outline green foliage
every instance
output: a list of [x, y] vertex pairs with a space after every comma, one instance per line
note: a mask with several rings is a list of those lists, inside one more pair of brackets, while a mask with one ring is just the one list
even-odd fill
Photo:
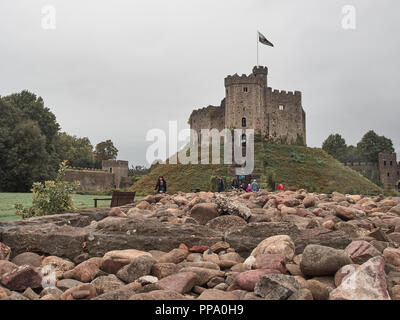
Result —
[[332, 134], [323, 142], [322, 149], [339, 161], [352, 163], [357, 162], [378, 162], [380, 152], [385, 153], [390, 153], [394, 152], [393, 144], [391, 140], [383, 136], [379, 136], [372, 130], [365, 134], [356, 147], [351, 145], [347, 146], [344, 139], [342, 138], [340, 134]]
[[275, 191], [277, 187], [276, 174], [274, 172], [270, 172], [267, 177], [267, 183], [268, 187], [272, 190], [270, 191]]
[[49, 162], [50, 156], [46, 149], [46, 138], [42, 133], [36, 121], [26, 119], [21, 110], [0, 99], [0, 178], [0, 191], [25, 191], [29, 189], [33, 182], [48, 177], [52, 175], [52, 169]]
[[356, 147], [351, 145], [347, 147], [346, 156], [346, 157], [343, 162], [349, 162], [353, 163], [357, 162], [361, 162], [363, 161], [362, 156], [359, 149]]
[[95, 156], [96, 167], [101, 169], [101, 164], [103, 160], [107, 160], [116, 159], [118, 154], [118, 149], [116, 148], [111, 140], [107, 140], [97, 144], [94, 152]]
[[45, 183], [35, 182], [32, 188], [33, 195], [32, 202], [32, 206], [24, 208], [21, 204], [15, 204], [16, 214], [25, 219], [30, 217], [64, 213], [65, 212], [75, 210], [73, 201], [71, 195], [79, 186], [79, 182], [69, 183], [65, 181], [65, 172], [67, 168], [67, 162], [65, 161], [61, 163], [61, 164], [55, 181], [45, 181]]
[[45, 107], [43, 99], [28, 91], [25, 90], [20, 93], [17, 93], [1, 98], [6, 102], [17, 109], [21, 111], [22, 116], [24, 120], [32, 120], [36, 122], [42, 133], [46, 138], [46, 145], [49, 152], [51, 151], [51, 145], [58, 132], [60, 128], [59, 124], [57, 123], [55, 115], [51, 112], [49, 108]]
[[331, 134], [323, 143], [322, 148], [324, 151], [331, 155], [336, 159], [340, 161], [345, 161], [346, 152], [347, 150], [347, 146], [345, 141], [340, 134]]
[[364, 161], [369, 162], [378, 162], [379, 156], [378, 158], [380, 152], [385, 153], [393, 153], [394, 151], [393, 144], [391, 140], [383, 136], [378, 136], [375, 132], [371, 130], [365, 134], [361, 140], [357, 145], [358, 150], [359, 149]]
[[302, 153], [298, 153], [294, 151], [290, 154], [292, 160], [295, 162], [300, 163], [304, 163], [306, 159], [306, 158], [305, 154]]
[[81, 138], [74, 136], [68, 135], [67, 133], [63, 132], [56, 137], [55, 142], [55, 149], [59, 159], [59, 161], [67, 160], [71, 167], [84, 168], [94, 168], [94, 159], [93, 146], [90, 141], [87, 137]]

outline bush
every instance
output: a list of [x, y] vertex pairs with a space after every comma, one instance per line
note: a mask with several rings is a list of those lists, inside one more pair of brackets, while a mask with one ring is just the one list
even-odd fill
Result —
[[277, 186], [276, 177], [275, 173], [269, 173], [268, 176], [267, 180], [267, 184], [272, 191], [275, 191]]
[[32, 187], [31, 191], [33, 191], [32, 206], [25, 208], [20, 204], [15, 204], [16, 214], [22, 217], [23, 219], [38, 216], [57, 214], [75, 210], [71, 195], [79, 186], [79, 181], [72, 183], [65, 182], [65, 172], [67, 168], [67, 162], [65, 161], [61, 163], [61, 164], [55, 181], [45, 181], [45, 183], [35, 182]]

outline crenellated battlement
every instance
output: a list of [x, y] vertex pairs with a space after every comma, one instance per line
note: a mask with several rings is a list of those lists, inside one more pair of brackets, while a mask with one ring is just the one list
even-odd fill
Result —
[[378, 163], [368, 162], [347, 162], [342, 164], [349, 167], [355, 167], [368, 169], [369, 168], [378, 168]]
[[267, 90], [267, 95], [271, 96], [272, 100], [277, 101], [282, 101], [282, 103], [285, 103], [290, 102], [295, 104], [300, 103], [301, 103], [302, 95], [300, 91], [290, 91], [271, 89], [273, 88], [268, 87]]
[[209, 115], [211, 110], [214, 110], [218, 112], [222, 112], [223, 111], [221, 107], [220, 106], [216, 106], [210, 105], [209, 106], [197, 109], [198, 110], [193, 110], [191, 116], [192, 117], [196, 116]]
[[261, 85], [261, 86], [265, 84], [265, 80], [261, 78], [256, 76], [255, 74], [251, 74], [249, 75], [243, 74], [240, 76], [237, 74], [233, 74], [235, 75], [230, 75], [225, 78], [225, 87], [232, 86], [230, 85], [235, 85], [252, 84]]
[[268, 68], [265, 66], [255, 66], [252, 71], [254, 75], [255, 74], [261, 74], [268, 75]]

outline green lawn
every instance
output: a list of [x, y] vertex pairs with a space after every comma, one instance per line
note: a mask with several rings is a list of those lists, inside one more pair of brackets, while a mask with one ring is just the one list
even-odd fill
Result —
[[[20, 217], [15, 214], [14, 203], [20, 203], [26, 206], [30, 206], [32, 199], [32, 193], [0, 193], [0, 221], [8, 221], [20, 219]], [[111, 198], [111, 196], [102, 196], [84, 195], [74, 194], [73, 199], [76, 207], [80, 209], [89, 208], [94, 208], [94, 203], [93, 198]], [[98, 201], [98, 207], [109, 207], [111, 201]]]

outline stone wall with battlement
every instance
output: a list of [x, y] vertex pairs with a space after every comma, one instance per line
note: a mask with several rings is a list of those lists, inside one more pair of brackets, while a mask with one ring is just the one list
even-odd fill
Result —
[[387, 186], [400, 192], [400, 163], [397, 162], [397, 157], [396, 153], [390, 154], [386, 154], [380, 153], [378, 163], [362, 162], [344, 163], [344, 165], [356, 171], [360, 172], [364, 174], [368, 172], [371, 175], [376, 175], [379, 179], [382, 185]]
[[72, 170], [70, 169], [66, 171], [65, 181], [71, 182], [79, 180], [80, 184], [80, 191], [103, 191], [111, 189], [116, 188], [114, 181], [114, 174], [101, 170], [92, 171], [86, 170]]
[[128, 173], [129, 172], [128, 161], [118, 160], [102, 160], [102, 169], [85, 169], [69, 168], [66, 172], [65, 180], [69, 182], [80, 181], [80, 190], [83, 191], [106, 191], [105, 190], [121, 188], [125, 187], [127, 183]]
[[201, 129], [212, 129], [214, 128], [220, 131], [225, 128], [225, 108], [224, 101], [222, 101], [221, 106], [217, 107], [218, 106], [211, 106], [193, 111], [190, 118], [190, 123], [191, 129], [194, 129], [197, 133], [197, 137], [200, 142], [201, 136]]
[[[289, 144], [299, 143], [299, 139], [306, 145], [306, 115], [302, 107], [302, 96], [300, 91], [289, 92], [274, 90], [268, 86], [268, 67], [253, 67], [253, 72], [249, 75], [244, 74], [240, 76], [237, 74], [227, 76], [224, 80], [226, 92], [224, 102], [220, 107], [209, 106], [209, 107], [193, 111], [190, 117], [190, 127], [198, 132], [202, 129], [211, 129], [215, 128], [221, 130], [225, 128], [230, 129], [253, 129], [261, 134], [271, 142]], [[209, 117], [210, 113], [219, 115], [213, 122]]]
[[269, 134], [270, 139], [274, 142], [286, 144], [292, 144], [296, 143], [298, 139], [301, 139], [305, 145], [306, 143], [306, 138], [305, 113], [302, 107], [302, 97], [301, 92], [297, 91], [293, 92], [274, 90], [271, 88], [267, 88], [266, 93], [267, 98], [266, 99], [267, 103]]

